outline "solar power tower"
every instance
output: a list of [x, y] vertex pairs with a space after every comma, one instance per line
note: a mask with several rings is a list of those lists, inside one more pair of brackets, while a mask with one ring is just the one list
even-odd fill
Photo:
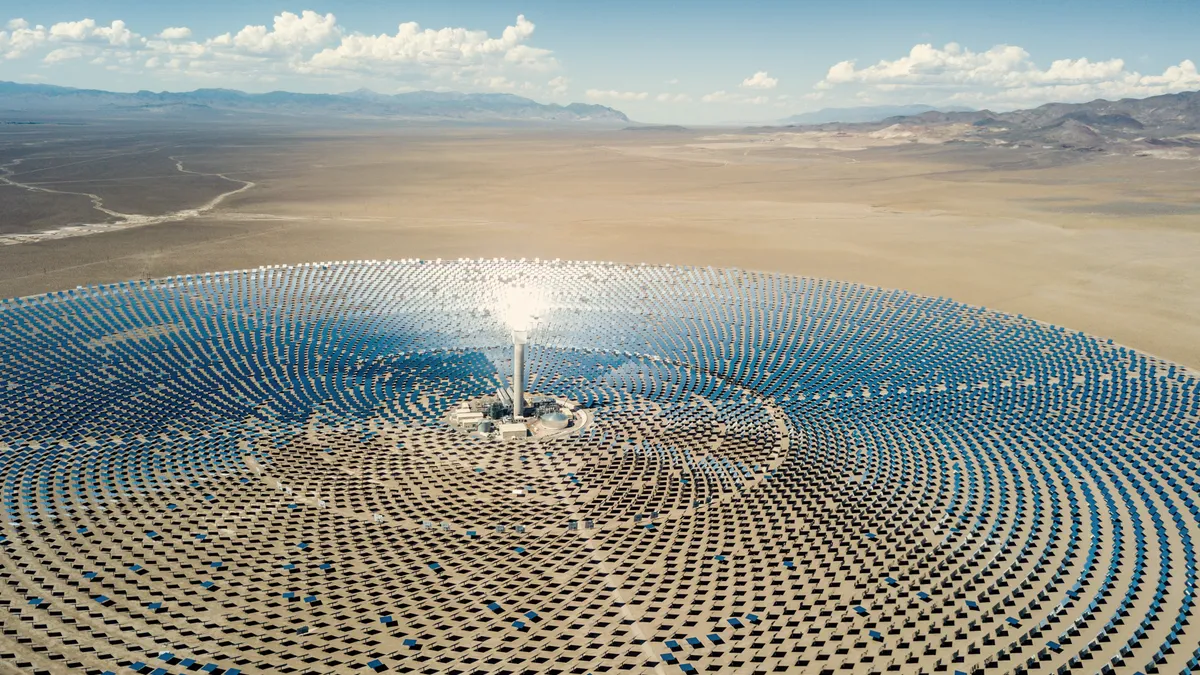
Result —
[[524, 417], [525, 407], [524, 397], [525, 387], [525, 347], [529, 340], [529, 329], [514, 329], [512, 333], [513, 349], [513, 417], [517, 419]]

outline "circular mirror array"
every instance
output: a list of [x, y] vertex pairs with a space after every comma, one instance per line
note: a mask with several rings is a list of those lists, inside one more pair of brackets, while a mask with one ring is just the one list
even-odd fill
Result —
[[[0, 487], [5, 517], [0, 536], [1, 671], [113, 673], [638, 673], [1188, 672], [1198, 669], [1193, 533], [1200, 533], [1200, 379], [1180, 367], [1075, 331], [944, 299], [832, 281], [734, 270], [555, 261], [333, 261], [123, 283], [0, 302]], [[527, 352], [528, 391], [577, 404], [589, 422], [574, 433], [514, 440], [479, 439], [447, 424], [453, 407], [511, 384], [510, 308], [537, 301]]]

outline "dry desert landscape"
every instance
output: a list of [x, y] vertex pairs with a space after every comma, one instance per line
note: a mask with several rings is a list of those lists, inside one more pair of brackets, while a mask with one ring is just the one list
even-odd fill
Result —
[[[1089, 332], [1195, 368], [1200, 362], [1200, 201], [1195, 194], [1200, 162], [1049, 149], [913, 142], [909, 139], [761, 130], [562, 130], [358, 123], [324, 127], [299, 124], [130, 124], [114, 121], [83, 125], [6, 125], [0, 135], [6, 179], [33, 188], [0, 185], [0, 295], [10, 297], [120, 280], [321, 260], [462, 257], [552, 258], [726, 266], [838, 279], [950, 298]], [[107, 224], [111, 230], [77, 237], [80, 223]]]

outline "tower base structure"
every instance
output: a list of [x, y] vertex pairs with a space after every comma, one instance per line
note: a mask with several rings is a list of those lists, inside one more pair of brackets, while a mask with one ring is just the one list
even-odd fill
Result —
[[504, 387], [493, 394], [465, 401], [447, 413], [445, 420], [452, 428], [478, 438], [505, 440], [528, 438], [540, 439], [574, 435], [590, 425], [593, 416], [575, 401], [537, 394], [528, 395], [523, 416], [517, 416], [513, 405], [515, 392]]

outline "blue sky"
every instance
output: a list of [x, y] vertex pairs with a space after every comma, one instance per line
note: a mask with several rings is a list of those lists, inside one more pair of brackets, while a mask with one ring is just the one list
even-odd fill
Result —
[[339, 92], [364, 87], [387, 93], [417, 89], [512, 92], [543, 101], [582, 101], [609, 104], [642, 121], [691, 123], [772, 120], [822, 107], [909, 103], [1012, 109], [1055, 100], [1086, 100], [1200, 89], [1200, 4], [1194, 0], [1018, 0], [778, 2], [667, 2], [506, 0], [437, 2], [207, 0], [203, 2], [46, 0], [36, 3], [6, 3], [0, 18], [0, 79], [127, 91], [224, 87], [255, 91]]

